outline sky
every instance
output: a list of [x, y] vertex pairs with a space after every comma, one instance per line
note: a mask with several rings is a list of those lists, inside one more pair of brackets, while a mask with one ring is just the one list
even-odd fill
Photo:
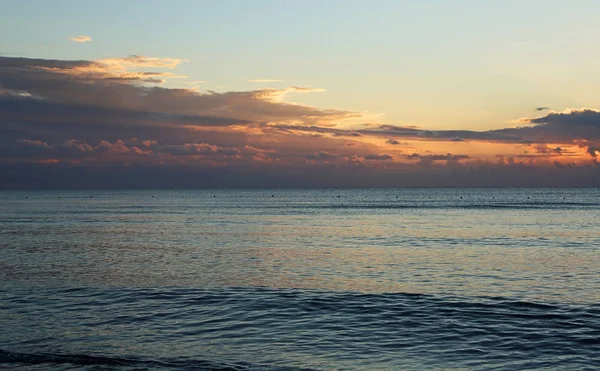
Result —
[[600, 74], [597, 15], [600, 9], [598, 1], [335, 1], [86, 1], [1, 1], [0, 8], [0, 188], [347, 187], [447, 187], [600, 186]]

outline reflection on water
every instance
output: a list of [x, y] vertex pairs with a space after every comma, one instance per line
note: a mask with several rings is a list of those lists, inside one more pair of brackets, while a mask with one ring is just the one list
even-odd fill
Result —
[[474, 296], [499, 295], [546, 301], [571, 302], [594, 302], [599, 299], [600, 283], [596, 267], [600, 266], [600, 238], [594, 221], [600, 220], [598, 189], [582, 190], [232, 190], [174, 191], [3, 192], [7, 199], [2, 204], [0, 278], [8, 284], [32, 284], [151, 287], [172, 286], [199, 287], [266, 287], [368, 292], [406, 292]]
[[166, 191], [3, 192], [0, 205], [0, 369], [52, 370], [105, 369], [250, 370], [351, 369], [367, 370], [478, 369], [510, 370], [519, 369], [599, 369], [600, 335], [600, 250], [600, 190], [533, 190], [330, 190], [240, 190]]

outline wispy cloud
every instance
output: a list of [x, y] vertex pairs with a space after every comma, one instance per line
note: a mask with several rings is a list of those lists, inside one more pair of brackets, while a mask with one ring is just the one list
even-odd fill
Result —
[[183, 61], [178, 58], [171, 58], [151, 57], [136, 55], [131, 55], [124, 58], [110, 58], [97, 61], [98, 63], [102, 63], [115, 69], [123, 70], [129, 68], [163, 68], [174, 69]]
[[92, 37], [84, 35], [77, 35], [79, 36], [70, 37], [69, 40], [73, 42], [82, 43], [90, 42], [92, 41]]

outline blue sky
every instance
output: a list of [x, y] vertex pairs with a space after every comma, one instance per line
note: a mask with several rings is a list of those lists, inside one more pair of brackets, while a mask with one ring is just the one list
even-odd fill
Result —
[[[599, 95], [595, 89], [599, 75], [596, 42], [600, 37], [596, 16], [600, 10], [600, 3], [593, 1], [315, 1], [87, 1], [5, 1], [0, 6], [0, 42], [3, 55], [66, 59], [97, 59], [126, 56], [131, 54], [186, 59], [177, 72], [205, 82], [202, 89], [237, 90], [295, 85], [310, 85], [326, 89], [326, 93], [301, 96], [302, 102], [323, 107], [334, 107], [385, 114], [388, 123], [436, 128], [460, 127], [471, 129], [502, 127], [510, 120], [529, 115], [535, 106], [550, 106], [557, 109], [593, 106]], [[90, 35], [94, 42], [83, 44], [69, 43], [68, 36]], [[247, 83], [248, 79], [278, 79], [279, 83]]]

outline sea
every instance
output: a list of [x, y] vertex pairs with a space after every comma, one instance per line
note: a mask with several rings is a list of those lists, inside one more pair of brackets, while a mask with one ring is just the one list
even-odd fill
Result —
[[600, 189], [527, 189], [269, 189], [0, 191], [0, 369], [25, 370], [600, 370]]

